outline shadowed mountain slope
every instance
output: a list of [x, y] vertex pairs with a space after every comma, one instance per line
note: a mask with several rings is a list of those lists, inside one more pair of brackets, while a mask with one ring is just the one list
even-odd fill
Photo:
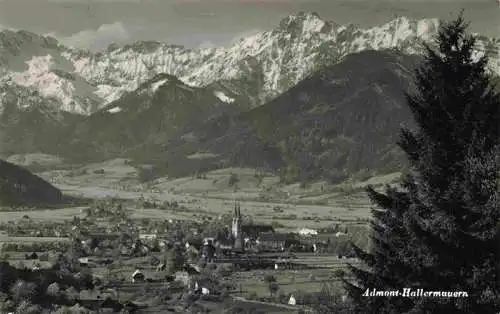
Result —
[[198, 125], [212, 116], [224, 112], [230, 112], [239, 110], [233, 99], [228, 91], [220, 89], [191, 87], [183, 83], [176, 77], [165, 74], [160, 74], [143, 84], [136, 90], [125, 95], [96, 112], [76, 125], [75, 130], [71, 137], [72, 146], [74, 151], [78, 151], [82, 158], [113, 158], [119, 156], [133, 156], [147, 159], [152, 156], [151, 149], [156, 153], [161, 153], [165, 145], [174, 134], [182, 133], [186, 127]]
[[15, 206], [24, 205], [28, 206], [39, 205], [46, 205], [59, 204], [63, 199], [61, 191], [49, 183], [25, 169], [0, 159], [0, 206]]
[[237, 115], [226, 114], [208, 121], [171, 143], [169, 155], [178, 164], [181, 157], [199, 151], [208, 152], [218, 156], [217, 162], [210, 159], [209, 163], [221, 166], [234, 165], [280, 169], [285, 180], [307, 180], [313, 177], [323, 177], [335, 180], [350, 174], [371, 170], [382, 172], [390, 171], [402, 164], [401, 155], [395, 144], [402, 123], [410, 123], [410, 113], [406, 107], [404, 93], [412, 90], [412, 75], [419, 58], [392, 51], [366, 51], [350, 55], [341, 62], [308, 77], [286, 92], [264, 105]]

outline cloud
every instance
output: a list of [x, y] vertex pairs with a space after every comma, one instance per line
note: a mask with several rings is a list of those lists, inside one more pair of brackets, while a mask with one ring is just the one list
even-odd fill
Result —
[[65, 38], [61, 38], [61, 42], [66, 45], [78, 48], [84, 48], [94, 50], [100, 50], [105, 48], [114, 43], [120, 44], [128, 41], [131, 37], [126, 27], [120, 22], [116, 22], [111, 24], [103, 24], [96, 30], [84, 30]]
[[201, 49], [207, 48], [222, 47], [229, 47], [240, 39], [262, 32], [262, 30], [256, 29], [251, 29], [251, 30], [236, 32], [201, 32], [179, 33], [174, 36], [164, 37], [163, 41], [170, 43], [184, 46], [188, 48]]
[[15, 31], [19, 31], [19, 29], [10, 27], [3, 25], [0, 24], [0, 31], [6, 30]]
[[199, 44], [197, 48], [201, 49], [214, 48], [218, 46], [214, 43], [210, 41], [204, 41], [200, 44]]

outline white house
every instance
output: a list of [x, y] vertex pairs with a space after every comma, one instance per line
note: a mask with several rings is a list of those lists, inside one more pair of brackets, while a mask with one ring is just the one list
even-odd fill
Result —
[[301, 229], [299, 229], [298, 232], [299, 234], [304, 236], [317, 235], [318, 233], [317, 231], [313, 229], [303, 228]]
[[200, 273], [201, 271], [200, 267], [198, 265], [190, 263], [189, 265], [190, 269], [196, 271], [194, 272]]
[[291, 295], [288, 302], [289, 305], [296, 305], [296, 300], [294, 296], [292, 295]]
[[213, 243], [215, 242], [215, 238], [213, 237], [207, 237], [203, 239], [203, 243], [204, 245], [208, 245], [210, 242]]
[[139, 237], [141, 240], [152, 240], [156, 238], [157, 237], [156, 234], [140, 234]]
[[134, 273], [132, 275], [132, 283], [144, 281], [145, 278], [143, 273], [138, 269], [136, 269]]
[[207, 295], [210, 294], [210, 290], [211, 289], [207, 288], [211, 286], [206, 283], [207, 282], [200, 282], [196, 281], [194, 286], [194, 290], [197, 291], [201, 292], [203, 295]]
[[159, 240], [159, 244], [160, 248], [163, 248], [167, 246], [167, 242], [165, 240], [161, 240], [160, 242]]
[[156, 268], [156, 272], [158, 272], [165, 271], [166, 269], [166, 264], [164, 263], [160, 263]]

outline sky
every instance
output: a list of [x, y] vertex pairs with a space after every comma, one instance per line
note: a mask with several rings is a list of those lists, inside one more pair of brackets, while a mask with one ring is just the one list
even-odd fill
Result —
[[362, 0], [341, 1], [337, 0], [0, 0], [0, 28], [23, 29], [42, 34], [50, 34], [70, 46], [89, 49], [96, 51], [104, 49], [111, 43], [124, 44], [139, 40], [158, 40], [189, 47], [226, 45], [235, 39], [264, 30], [272, 29], [285, 16], [299, 12], [317, 12], [321, 18], [341, 24], [354, 23], [366, 28], [384, 23], [399, 15], [415, 18], [434, 17], [448, 19], [455, 17], [461, 8], [465, 9], [465, 16], [471, 23], [471, 30], [489, 36], [500, 38], [500, 3], [495, 0]]

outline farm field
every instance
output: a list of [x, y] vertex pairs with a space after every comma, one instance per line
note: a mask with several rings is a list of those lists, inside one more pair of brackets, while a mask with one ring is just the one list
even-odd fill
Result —
[[[301, 188], [298, 184], [280, 186], [277, 176], [265, 175], [259, 183], [255, 176], [255, 170], [243, 168], [230, 168], [208, 172], [201, 178], [188, 177], [175, 179], [159, 178], [147, 185], [137, 182], [137, 171], [123, 159], [114, 159], [106, 162], [86, 165], [72, 170], [45, 171], [39, 175], [49, 181], [68, 195], [90, 198], [100, 198], [111, 197], [130, 200], [136, 200], [142, 197], [159, 203], [167, 201], [177, 203], [186, 207], [190, 212], [172, 212], [155, 209], [134, 209], [132, 218], [181, 219], [198, 220], [194, 215], [201, 213], [216, 216], [232, 212], [235, 198], [239, 201], [246, 215], [250, 215], [255, 222], [262, 223], [273, 222], [285, 229], [309, 228], [313, 229], [326, 227], [337, 221], [361, 221], [369, 217], [371, 206], [362, 189], [369, 184], [377, 186], [393, 182], [399, 178], [400, 172], [371, 178], [366, 181], [340, 185], [331, 185], [324, 182], [317, 182]], [[69, 208], [55, 212], [50, 216], [65, 220], [69, 215], [78, 217], [78, 209]], [[232, 187], [228, 182], [232, 176], [238, 176], [237, 188]], [[33, 213], [29, 215], [42, 220], [47, 213]], [[5, 218], [0, 213], [0, 221]]]
[[50, 242], [63, 242], [70, 241], [70, 239], [65, 237], [21, 237], [9, 236], [5, 234], [0, 234], [0, 243], [12, 242], [13, 243], [19, 243]]
[[17, 220], [21, 219], [26, 215], [35, 221], [58, 221], [62, 222], [71, 219], [75, 216], [80, 217], [83, 215], [83, 210], [85, 207], [77, 206], [79, 207], [70, 207], [54, 209], [45, 209], [23, 210], [4, 211], [0, 211], [0, 222], [5, 222]]
[[280, 292], [287, 294], [292, 294], [298, 291], [320, 291], [325, 284], [333, 284], [333, 287], [338, 289], [339, 294], [342, 290], [340, 279], [335, 276], [335, 270], [342, 270], [347, 274], [347, 263], [356, 265], [358, 261], [351, 259], [338, 259], [337, 257], [329, 255], [325, 256], [316, 256], [312, 254], [303, 254], [299, 253], [296, 260], [292, 259], [291, 262], [310, 267], [310, 269], [291, 269], [278, 268], [278, 270], [263, 270], [235, 273], [235, 277], [243, 288], [242, 295], [256, 294], [258, 297], [269, 296], [269, 290], [268, 285], [264, 280], [265, 275], [273, 275], [277, 280], [280, 286]]
[[[251, 215], [254, 221], [269, 223], [273, 221], [290, 228], [317, 228], [324, 227], [335, 221], [343, 220], [348, 221], [358, 221], [368, 217], [371, 208], [367, 201], [350, 202], [347, 207], [342, 201], [329, 205], [316, 205], [292, 204], [281, 202], [248, 201], [243, 199], [239, 201], [246, 214]], [[91, 187], [77, 187], [59, 186], [64, 192], [70, 195], [79, 195], [90, 198], [118, 197], [124, 199], [135, 200], [141, 197], [155, 201], [159, 203], [166, 201], [171, 202], [175, 201], [184, 206], [192, 212], [219, 215], [233, 211], [234, 201], [225, 199], [211, 198], [207, 196], [201, 196], [185, 194], [163, 193], [133, 192]], [[165, 219], [178, 218], [193, 219], [193, 215], [189, 213], [173, 213], [155, 209], [138, 209], [133, 214], [135, 218], [154, 218]]]

